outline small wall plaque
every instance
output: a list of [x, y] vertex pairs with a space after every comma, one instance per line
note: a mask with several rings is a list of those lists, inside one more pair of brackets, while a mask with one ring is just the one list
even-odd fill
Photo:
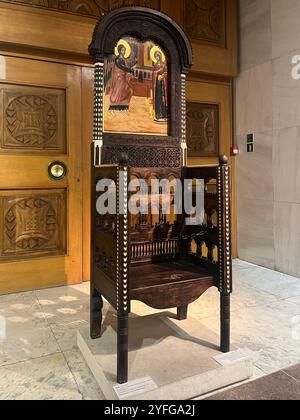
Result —
[[247, 137], [247, 153], [253, 153], [254, 151], [254, 134], [248, 134]]

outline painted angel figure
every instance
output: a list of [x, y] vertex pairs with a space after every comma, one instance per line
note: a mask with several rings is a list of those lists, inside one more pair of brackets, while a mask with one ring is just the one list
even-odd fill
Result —
[[133, 68], [135, 64], [134, 65], [130, 64], [128, 60], [131, 55], [131, 48], [128, 42], [124, 40], [120, 40], [115, 50], [115, 54], [116, 58], [113, 65], [112, 70], [111, 76], [108, 82], [106, 89], [106, 95], [110, 96], [110, 104], [109, 111], [129, 111], [130, 104], [134, 91], [132, 85], [132, 80], [134, 76], [134, 72]]

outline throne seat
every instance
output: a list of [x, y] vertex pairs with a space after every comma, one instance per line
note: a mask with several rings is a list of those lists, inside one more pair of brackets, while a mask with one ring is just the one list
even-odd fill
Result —
[[187, 305], [198, 299], [204, 292], [214, 285], [214, 277], [207, 269], [183, 259], [176, 261], [151, 263], [140, 265], [135, 265], [130, 268], [130, 299], [140, 301], [156, 309], [165, 309]]

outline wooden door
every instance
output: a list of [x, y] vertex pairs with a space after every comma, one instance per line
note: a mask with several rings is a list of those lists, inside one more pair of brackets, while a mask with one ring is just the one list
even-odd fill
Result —
[[91, 144], [93, 137], [93, 109], [92, 105], [94, 100], [94, 67], [82, 67], [82, 100], [83, 120], [82, 124], [84, 136], [83, 139], [83, 215], [83, 241], [84, 245], [83, 252], [83, 277], [85, 281], [90, 281], [90, 252], [91, 224], [90, 210], [91, 202], [91, 164], [92, 166], [91, 157]]
[[[81, 103], [81, 67], [39, 61], [30, 59], [0, 56], [0, 242], [0, 293], [5, 293], [82, 282], [82, 204]], [[62, 162], [67, 169], [67, 175], [61, 180], [50, 179], [48, 172], [49, 163], [56, 161]]]
[[233, 256], [237, 255], [236, 197], [235, 180], [235, 158], [231, 157], [231, 151], [233, 131], [232, 87], [232, 81], [229, 79], [215, 79], [211, 78], [207, 80], [204, 78], [191, 77], [187, 84], [187, 126], [188, 148], [188, 164], [192, 166], [206, 165], [217, 165], [219, 160], [219, 155], [225, 155], [229, 157], [233, 176], [233, 208], [232, 227]]

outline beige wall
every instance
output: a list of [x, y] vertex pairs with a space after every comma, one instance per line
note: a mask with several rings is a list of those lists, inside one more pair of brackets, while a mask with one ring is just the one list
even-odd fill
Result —
[[[239, 258], [290, 274], [300, 276], [300, 101], [300, 81], [293, 80], [291, 73], [293, 56], [300, 53], [300, 0], [239, 0], [240, 50], [240, 74], [236, 83], [236, 134], [241, 153], [237, 161], [238, 227], [238, 236]], [[246, 134], [255, 133], [255, 154], [246, 154]]]

